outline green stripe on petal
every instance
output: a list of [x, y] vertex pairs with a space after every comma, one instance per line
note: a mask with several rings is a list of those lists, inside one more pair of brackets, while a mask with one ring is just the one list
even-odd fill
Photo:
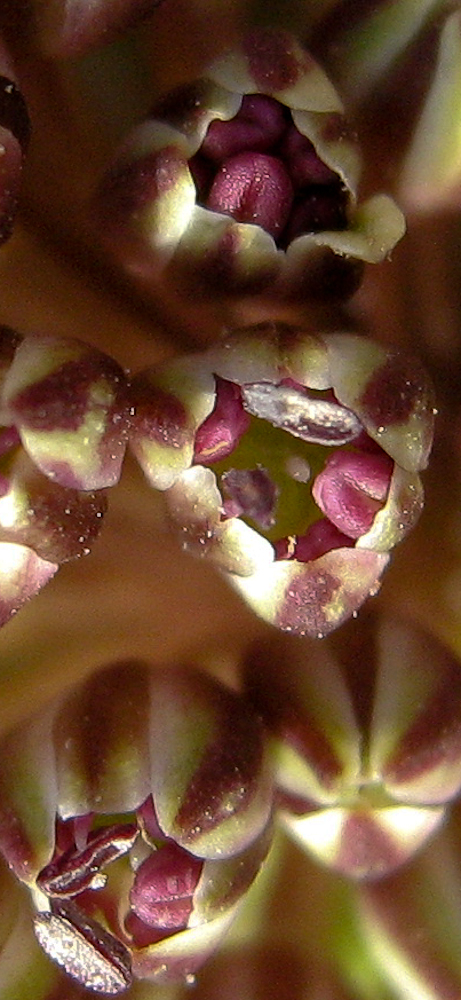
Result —
[[397, 806], [375, 810], [338, 808], [325, 809], [299, 818], [284, 812], [282, 818], [283, 825], [294, 839], [325, 865], [349, 877], [356, 879], [380, 879], [408, 860], [421, 845], [436, 831], [444, 819], [445, 811], [442, 807], [426, 809]]
[[91, 813], [124, 813], [136, 808], [150, 794], [150, 780], [148, 756], [149, 692], [149, 670], [141, 664], [127, 662], [96, 674], [66, 699], [57, 712], [53, 732], [58, 780], [58, 808], [62, 819]]
[[461, 786], [461, 673], [458, 659], [436, 639], [421, 630], [398, 621], [385, 620], [379, 631], [379, 661], [373, 718], [371, 728], [369, 766], [374, 780], [381, 780], [390, 794], [399, 801], [424, 804], [445, 802], [457, 794]]
[[32, 720], [5, 737], [2, 746], [2, 764], [0, 772], [0, 848], [11, 868], [21, 880], [31, 882], [43, 866], [50, 860], [54, 847], [57, 792], [55, 765], [51, 735], [52, 717], [47, 713], [39, 720]]
[[271, 807], [271, 779], [267, 754], [263, 742], [262, 731], [243, 700], [235, 693], [218, 688], [203, 675], [187, 675], [177, 672], [157, 679], [153, 688], [151, 711], [151, 757], [153, 798], [160, 826], [165, 833], [196, 856], [218, 858], [236, 854], [255, 839], [267, 822]]

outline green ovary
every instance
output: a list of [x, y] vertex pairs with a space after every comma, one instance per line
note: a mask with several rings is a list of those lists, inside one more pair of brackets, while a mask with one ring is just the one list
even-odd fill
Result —
[[[242, 515], [242, 519], [272, 542], [290, 535], [305, 533], [311, 523], [317, 520], [320, 512], [311, 494], [311, 489], [316, 476], [323, 467], [327, 455], [332, 449], [320, 445], [308, 443], [279, 428], [275, 428], [265, 420], [251, 416], [251, 426], [230, 456], [211, 466], [217, 477], [219, 486], [224, 498], [226, 494], [221, 482], [221, 475], [231, 469], [245, 469], [252, 470], [262, 466], [279, 489], [279, 494], [275, 509], [275, 524], [269, 528], [265, 528], [251, 519]], [[287, 470], [294, 459], [307, 463], [311, 471], [310, 482], [301, 482], [293, 478]]]

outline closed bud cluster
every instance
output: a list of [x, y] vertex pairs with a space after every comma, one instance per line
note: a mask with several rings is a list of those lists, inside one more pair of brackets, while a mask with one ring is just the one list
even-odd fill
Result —
[[97, 207], [102, 237], [125, 267], [145, 280], [164, 271], [171, 280], [189, 283], [208, 294], [258, 292], [265, 287], [282, 295], [338, 298], [350, 295], [358, 286], [364, 263], [382, 261], [403, 235], [405, 227], [400, 211], [390, 198], [379, 193], [363, 204], [356, 204], [361, 161], [355, 137], [345, 118], [339, 96], [319, 65], [289, 34], [272, 28], [250, 33], [239, 50], [228, 53], [208, 68], [203, 79], [183, 86], [161, 99], [149, 117], [132, 132], [99, 188]]
[[213, 950], [235, 916], [239, 903], [258, 871], [271, 844], [272, 778], [261, 722], [242, 697], [194, 670], [154, 670], [139, 661], [109, 666], [40, 715], [6, 736], [1, 747], [3, 765], [0, 780], [0, 848], [12, 872], [29, 887], [36, 914], [34, 922], [36, 936], [44, 951], [79, 984], [105, 996], [124, 992], [134, 980], [145, 978], [160, 983], [191, 976]]
[[239, 330], [204, 354], [183, 358], [141, 373], [133, 379], [131, 445], [151, 485], [164, 492], [169, 513], [185, 549], [218, 565], [262, 618], [292, 633], [322, 637], [355, 613], [368, 596], [377, 590], [391, 550], [417, 522], [423, 497], [419, 471], [425, 467], [432, 440], [433, 412], [431, 388], [418, 362], [358, 336], [342, 333], [319, 336], [275, 322]]
[[271, 731], [281, 821], [289, 833], [311, 854], [331, 868], [355, 879], [380, 879], [401, 866], [438, 830], [446, 817], [450, 803], [461, 791], [461, 742], [458, 723], [461, 706], [461, 676], [459, 660], [428, 633], [405, 622], [384, 618], [377, 623], [372, 619], [337, 638], [337, 643], [306, 648], [306, 644], [254, 649], [245, 668], [249, 695]]

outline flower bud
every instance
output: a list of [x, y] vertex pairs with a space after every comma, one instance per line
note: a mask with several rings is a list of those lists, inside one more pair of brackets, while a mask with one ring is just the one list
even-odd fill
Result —
[[461, 747], [458, 724], [461, 702], [461, 675], [458, 659], [428, 633], [407, 623], [385, 618], [377, 624], [372, 616], [354, 626], [353, 634], [343, 631], [332, 646], [306, 647], [305, 643], [256, 648], [248, 660], [246, 675], [249, 694], [271, 733], [282, 824], [294, 839], [324, 864], [354, 879], [376, 879], [387, 875], [408, 860], [440, 826], [446, 816], [449, 803], [461, 790]]
[[107, 996], [121, 993], [138, 977], [161, 983], [191, 975], [213, 949], [235, 915], [240, 900], [255, 877], [269, 847], [272, 800], [271, 776], [261, 723], [242, 697], [194, 670], [154, 670], [133, 661], [108, 667], [3, 739], [0, 785], [0, 848], [15, 876], [28, 885], [36, 911], [35, 932], [45, 952], [81, 985]]
[[4, 325], [0, 330], [0, 548], [2, 554], [0, 577], [0, 627], [53, 576], [61, 563], [88, 553], [101, 528], [107, 505], [105, 492], [91, 488], [91, 483], [112, 482], [118, 476], [126, 442], [127, 422], [125, 382], [123, 373], [112, 360], [84, 345], [69, 341], [24, 339]]
[[353, 133], [345, 118], [339, 95], [314, 59], [286, 32], [268, 28], [253, 31], [236, 51], [227, 53], [208, 68], [204, 78], [180, 87], [160, 100], [147, 120], [134, 129], [100, 185], [96, 209], [102, 237], [125, 268], [146, 283], [164, 272], [171, 279], [199, 289], [202, 294], [258, 292], [265, 288], [284, 295], [316, 298], [343, 297], [355, 291], [364, 263], [383, 260], [405, 232], [403, 216], [391, 199], [382, 193], [357, 206], [360, 157]]
[[125, 377], [122, 369], [114, 360], [96, 349], [76, 340], [28, 337], [24, 339], [17, 349], [3, 382], [1, 402], [3, 422], [16, 426], [23, 445], [33, 462], [44, 474], [64, 487], [83, 490], [94, 490], [111, 486], [118, 481], [126, 444], [128, 418]]
[[201, 355], [177, 360], [133, 378], [131, 445], [151, 485], [164, 491], [168, 511], [185, 549], [218, 565], [261, 617], [285, 630], [320, 637], [339, 626], [378, 588], [390, 551], [416, 522], [422, 506], [422, 489], [418, 472], [425, 466], [431, 445], [433, 418], [432, 392], [419, 363], [352, 334], [315, 335], [274, 322], [241, 330]]

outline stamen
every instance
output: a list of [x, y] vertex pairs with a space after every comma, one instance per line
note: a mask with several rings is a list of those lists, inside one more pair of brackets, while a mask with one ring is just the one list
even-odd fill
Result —
[[262, 382], [244, 386], [242, 390], [243, 405], [248, 412], [308, 442], [325, 445], [338, 446], [352, 441], [362, 432], [362, 425], [354, 413], [336, 402], [311, 398], [301, 390], [288, 386]]
[[133, 824], [107, 826], [97, 833], [89, 844], [82, 850], [73, 849], [66, 852], [57, 860], [52, 862], [43, 869], [37, 879], [37, 885], [49, 896], [71, 897], [79, 894], [85, 890], [103, 888], [106, 879], [100, 873], [100, 869], [127, 853], [133, 845], [138, 834], [138, 828]]
[[40, 944], [48, 956], [64, 969], [69, 975], [81, 985], [98, 993], [109, 996], [117, 995], [125, 991], [132, 984], [131, 959], [128, 949], [116, 938], [72, 903], [53, 903], [52, 912], [44, 912], [37, 915], [34, 921], [35, 933]]

